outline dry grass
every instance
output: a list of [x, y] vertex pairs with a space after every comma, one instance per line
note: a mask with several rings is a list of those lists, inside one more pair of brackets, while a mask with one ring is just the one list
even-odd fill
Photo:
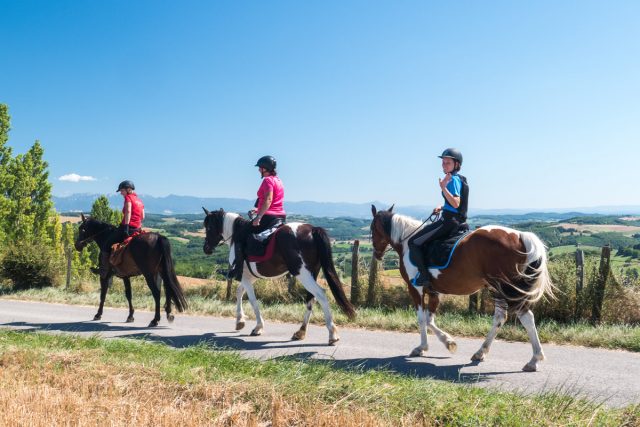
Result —
[[[68, 352], [43, 355], [23, 350], [6, 351], [0, 358], [0, 415], [0, 425], [13, 426], [103, 425], [116, 426], [200, 426], [205, 425], [228, 426], [282, 426], [303, 425], [326, 426], [370, 426], [389, 425], [374, 414], [359, 408], [346, 409], [320, 403], [308, 404], [288, 400], [279, 393], [276, 386], [265, 382], [243, 383], [227, 379], [216, 382], [201, 381], [195, 384], [182, 384], [164, 379], [159, 371], [152, 367], [116, 365], [103, 362], [92, 352]], [[403, 417], [401, 424], [410, 425], [420, 424], [417, 414]]]

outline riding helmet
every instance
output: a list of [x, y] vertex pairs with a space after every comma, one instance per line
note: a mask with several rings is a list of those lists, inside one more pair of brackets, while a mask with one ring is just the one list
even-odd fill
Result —
[[443, 151], [442, 155], [438, 156], [440, 158], [451, 158], [455, 160], [461, 165], [463, 160], [462, 154], [458, 149], [454, 148], [448, 148]]
[[276, 159], [273, 157], [268, 155], [260, 158], [257, 162], [255, 166], [264, 168], [265, 169], [270, 172], [273, 172], [276, 168]]
[[129, 180], [124, 180], [126, 181], [122, 181], [119, 185], [117, 191], [118, 192], [123, 189], [127, 189], [130, 188], [131, 190], [135, 190], [135, 186], [133, 182]]

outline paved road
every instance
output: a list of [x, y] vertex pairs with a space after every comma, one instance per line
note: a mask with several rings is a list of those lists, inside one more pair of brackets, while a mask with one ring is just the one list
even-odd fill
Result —
[[531, 346], [527, 343], [495, 342], [485, 362], [480, 363], [470, 362], [470, 357], [479, 347], [483, 340], [458, 338], [458, 353], [451, 355], [433, 335], [429, 336], [431, 347], [426, 357], [408, 358], [407, 354], [419, 343], [419, 334], [340, 328], [341, 341], [334, 347], [327, 346], [328, 333], [325, 327], [310, 325], [306, 341], [292, 342], [289, 338], [300, 326], [267, 321], [265, 333], [259, 337], [248, 336], [255, 323], [250, 320], [243, 331], [235, 332], [235, 319], [204, 316], [178, 316], [173, 324], [168, 324], [164, 318], [158, 328], [146, 328], [153, 313], [136, 311], [136, 321], [131, 324], [124, 323], [127, 314], [126, 310], [106, 308], [102, 321], [90, 321], [95, 313], [96, 307], [73, 306], [16, 301], [0, 299], [0, 327], [86, 335], [98, 334], [105, 337], [142, 337], [163, 342], [178, 348], [204, 342], [236, 349], [245, 356], [263, 359], [295, 355], [299, 357], [330, 360], [341, 366], [359, 364], [367, 368], [385, 368], [391, 371], [461, 383], [527, 393], [553, 391], [582, 396], [612, 406], [640, 403], [640, 354], [636, 353], [547, 344], [543, 345], [547, 359], [539, 365], [539, 372], [523, 373], [520, 368], [531, 358]]

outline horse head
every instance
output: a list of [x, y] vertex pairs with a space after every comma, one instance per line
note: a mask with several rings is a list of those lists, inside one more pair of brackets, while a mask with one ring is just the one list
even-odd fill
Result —
[[220, 242], [223, 238], [222, 234], [223, 230], [224, 217], [225, 213], [223, 209], [215, 211], [209, 211], [203, 207], [203, 209], [206, 215], [204, 220], [205, 236], [205, 240], [203, 248], [204, 253], [208, 255], [212, 254], [214, 249]]
[[394, 206], [393, 204], [388, 210], [382, 210], [378, 211], [374, 205], [371, 205], [373, 218], [370, 228], [371, 238], [373, 249], [373, 254], [377, 260], [381, 260], [385, 252], [387, 247], [391, 242], [391, 218], [393, 215], [392, 211]]
[[76, 251], [82, 251], [85, 246], [91, 241], [93, 237], [90, 229], [91, 221], [90, 223], [91, 218], [85, 217], [83, 213], [81, 213], [81, 220], [78, 231], [78, 235], [74, 244]]

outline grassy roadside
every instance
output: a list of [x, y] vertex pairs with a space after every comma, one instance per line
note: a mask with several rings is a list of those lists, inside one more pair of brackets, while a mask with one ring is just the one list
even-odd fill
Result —
[[326, 363], [285, 359], [266, 361], [243, 359], [237, 353], [200, 346], [177, 351], [162, 344], [124, 340], [58, 336], [26, 332], [0, 331], [0, 410], [7, 425], [135, 425], [321, 425], [325, 426], [430, 425], [503, 425], [512, 426], [535, 425], [576, 425], [631, 426], [640, 424], [640, 406], [611, 410], [597, 402], [590, 402], [551, 392], [533, 397], [426, 379], [417, 379], [377, 370], [337, 369]]
[[[595, 327], [588, 323], [561, 324], [553, 321], [538, 321], [539, 334], [543, 343], [568, 344], [640, 352], [640, 327], [636, 326], [603, 324]], [[335, 306], [333, 311], [339, 326], [407, 332], [417, 332], [416, 313], [412, 309], [400, 310], [387, 310], [372, 308], [360, 308], [356, 320], [350, 322]], [[491, 316], [445, 312], [436, 317], [437, 325], [455, 337], [484, 337], [491, 327]], [[1, 297], [36, 301], [86, 305], [98, 307], [99, 295], [95, 290], [78, 292], [66, 291], [61, 288], [43, 288], [45, 289], [5, 293]], [[235, 304], [221, 300], [216, 296], [207, 294], [209, 288], [197, 287], [186, 290], [190, 307], [188, 313], [229, 317], [235, 317]], [[265, 320], [299, 323], [305, 310], [302, 304], [260, 304]], [[524, 329], [511, 315], [508, 322], [501, 330], [497, 338], [506, 340], [528, 342], [528, 338]], [[137, 287], [134, 291], [134, 307], [138, 310], [153, 310], [153, 301], [147, 289]], [[108, 293], [106, 307], [126, 307], [126, 300], [122, 290], [117, 287]], [[318, 305], [310, 321], [316, 324], [324, 324], [322, 313]], [[244, 310], [249, 318], [253, 318], [252, 310], [245, 299]]]

